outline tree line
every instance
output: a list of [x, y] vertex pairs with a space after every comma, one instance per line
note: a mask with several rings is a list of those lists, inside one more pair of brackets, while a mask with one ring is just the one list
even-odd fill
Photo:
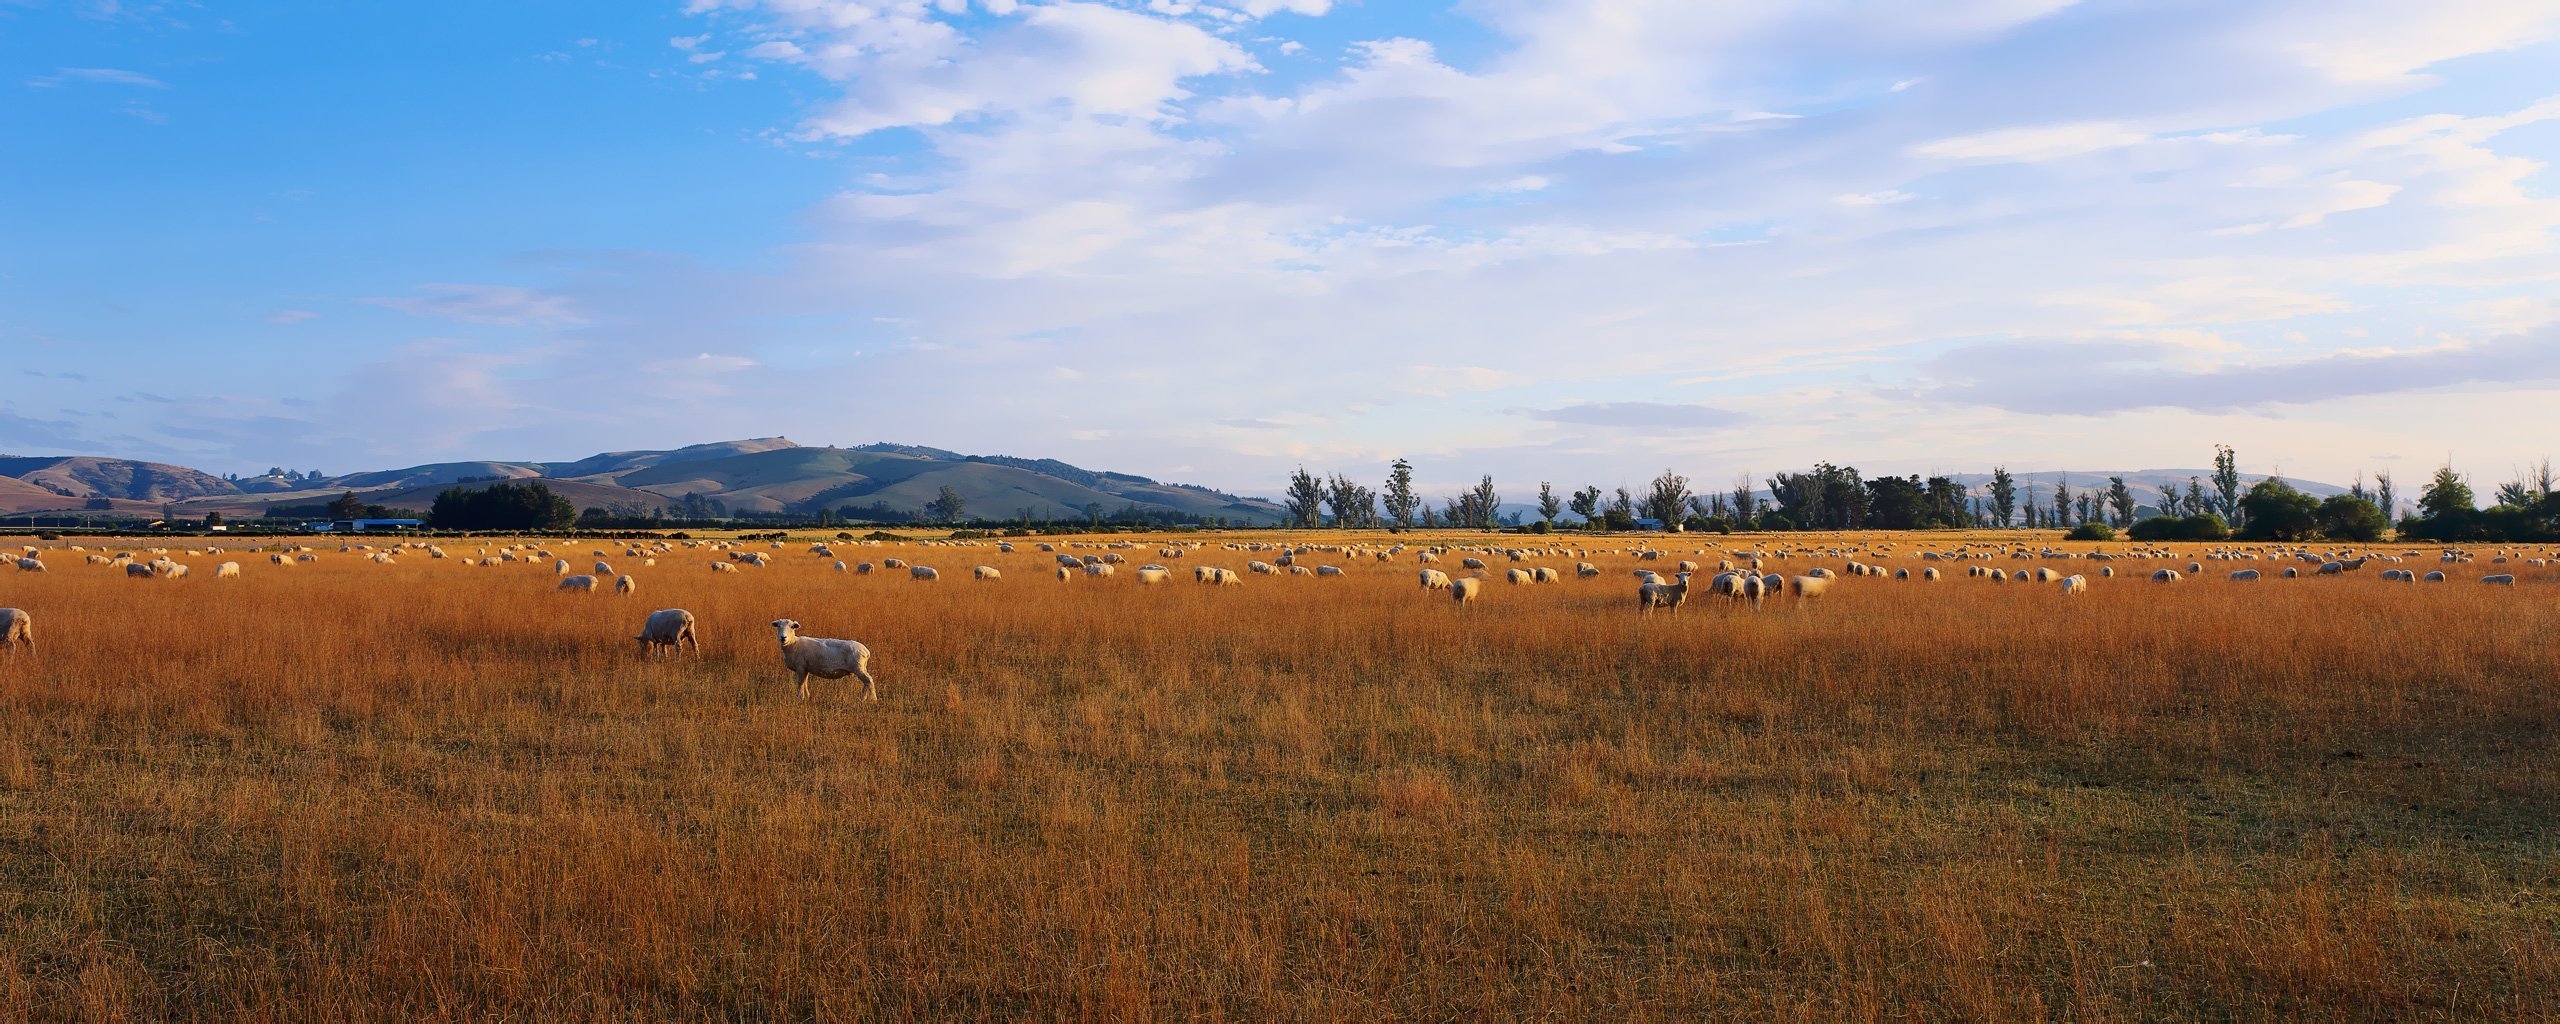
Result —
[[2390, 514], [2400, 503], [2394, 478], [2386, 471], [2325, 499], [2304, 492], [2275, 475], [2245, 485], [2234, 448], [2217, 445], [2211, 475], [2152, 482], [2157, 496], [2142, 502], [2124, 475], [2076, 491], [2066, 476], [2047, 489], [1999, 465], [1986, 483], [1972, 489], [1947, 476], [1864, 476], [1854, 467], [1823, 463], [1759, 480], [1746, 471], [1722, 489], [1695, 491], [1689, 477], [1668, 469], [1640, 489], [1586, 485], [1561, 496], [1551, 481], [1538, 483], [1534, 522], [1504, 511], [1492, 476], [1436, 504], [1415, 492], [1413, 465], [1399, 457], [1378, 490], [1336, 472], [1320, 477], [1301, 466], [1290, 476], [1284, 495], [1284, 526], [1296, 528], [1525, 529], [1538, 533], [1571, 526], [1560, 518], [1569, 509], [1587, 530], [1679, 527], [1713, 532], [1818, 530], [2060, 529], [2079, 539], [2113, 539], [2121, 533], [2137, 540], [2377, 541], [2393, 534], [2415, 540], [2518, 541], [2560, 539], [2560, 482], [2547, 459], [2496, 490], [2497, 505], [2479, 510], [2466, 479], [2449, 465], [2437, 471], [2417, 502], [2417, 512], [2394, 524]]

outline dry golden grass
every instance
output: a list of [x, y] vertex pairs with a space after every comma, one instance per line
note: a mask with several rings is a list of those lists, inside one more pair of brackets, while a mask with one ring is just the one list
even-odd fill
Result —
[[[1049, 577], [1046, 553], [869, 549], [941, 568], [942, 583], [837, 575], [795, 543], [769, 569], [714, 575], [695, 551], [641, 569], [611, 544], [552, 544], [581, 568], [600, 545], [643, 583], [639, 597], [555, 594], [549, 569], [411, 558], [387, 568], [327, 549], [320, 564], [279, 571], [257, 555], [196, 556], [191, 579], [144, 583], [55, 552], [47, 575], [0, 574], [0, 603], [35, 613], [42, 650], [0, 658], [0, 1019], [885, 1019], [2552, 1018], [2560, 996], [2560, 572], [2519, 566], [2515, 589], [2481, 587], [2487, 557], [2440, 586], [2310, 579], [2154, 584], [2121, 575], [2070, 601], [2046, 585], [1844, 579], [1825, 602], [1749, 613], [1697, 598], [1676, 614], [1636, 615], [1627, 556], [1594, 557], [1603, 577], [1532, 588], [1493, 583], [1472, 608], [1415, 588], [1411, 556], [1335, 579], [1252, 577], [1230, 589], [1193, 585], [1186, 566], [1267, 558], [1207, 548], [1179, 561], [1176, 585]], [[869, 643], [885, 699], [866, 706], [841, 682], [794, 701], [766, 621]], [[705, 654], [650, 664], [629, 640], [646, 611], [668, 606], [700, 616]], [[1674, 552], [1774, 541], [1671, 538]], [[222, 559], [243, 561], [245, 579], [210, 579]], [[1001, 584], [965, 578], [981, 562], [1007, 571]]]

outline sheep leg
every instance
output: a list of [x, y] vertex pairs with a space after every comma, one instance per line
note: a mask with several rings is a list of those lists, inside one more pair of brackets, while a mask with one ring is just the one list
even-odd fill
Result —
[[797, 691], [799, 699], [805, 702], [808, 698], [809, 690], [808, 686], [809, 674], [805, 672], [797, 673]]
[[867, 664], [856, 667], [855, 674], [865, 683], [864, 700], [877, 702], [878, 698], [875, 679], [867, 670]]

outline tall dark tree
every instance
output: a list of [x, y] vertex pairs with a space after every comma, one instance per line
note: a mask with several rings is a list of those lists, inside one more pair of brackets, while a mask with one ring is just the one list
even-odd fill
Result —
[[474, 489], [455, 487], [438, 494], [428, 515], [428, 524], [440, 530], [536, 530], [565, 529], [575, 524], [577, 511], [568, 499], [553, 492], [539, 480], [525, 483], [501, 482]]
[[1469, 492], [1472, 507], [1476, 512], [1476, 519], [1469, 524], [1477, 529], [1493, 530], [1498, 524], [1500, 499], [1490, 475], [1484, 475], [1478, 485]]
[[1383, 493], [1383, 502], [1387, 516], [1399, 528], [1412, 528], [1416, 523], [1416, 512], [1424, 504], [1413, 490], [1413, 468], [1405, 459], [1399, 458], [1392, 465], [1391, 472]]
[[963, 495], [952, 486], [946, 484], [940, 488], [937, 497], [925, 506], [925, 510], [937, 523], [950, 524], [960, 521], [966, 512], [966, 501]]
[[1603, 496], [1602, 490], [1594, 484], [1575, 491], [1568, 503], [1569, 508], [1588, 525], [1596, 527], [1601, 523], [1601, 503]]
[[1873, 529], [1902, 530], [1919, 529], [1931, 525], [1925, 488], [1918, 477], [1898, 477], [1884, 476], [1865, 481], [1870, 493], [1869, 510], [1866, 526]]
[[2056, 519], [2061, 526], [2067, 527], [2071, 525], [2072, 493], [2067, 475], [2058, 479], [2055, 487], [2052, 504]]
[[2391, 526], [2378, 507], [2369, 499], [2352, 495], [2337, 495], [2320, 502], [2313, 511], [2315, 526], [2321, 535], [2331, 540], [2367, 543], [2381, 541]]
[[1736, 476], [1730, 492], [1730, 507], [1737, 520], [1748, 521], [1756, 519], [1760, 512], [1753, 475], [1746, 470]]
[[1291, 476], [1284, 501], [1289, 526], [1311, 530], [1321, 526], [1322, 506], [1324, 494], [1321, 481], [1302, 466]]
[[2419, 499], [2419, 506], [2424, 519], [2439, 519], [2476, 510], [2476, 499], [2466, 480], [2448, 462], [2437, 470]]
[[1324, 490], [1324, 502], [1330, 508], [1336, 527], [1346, 529], [1368, 528], [1374, 525], [1377, 517], [1375, 494], [1367, 488], [1339, 474], [1332, 474]]
[[2106, 497], [2111, 513], [2110, 523], [2119, 528], [2129, 528], [2134, 519], [2135, 500], [2125, 478], [2121, 476], [2112, 476]]
[[2005, 529], [2011, 526], [2016, 514], [2018, 493], [2015, 478], [2004, 466], [1995, 466], [1989, 486], [1990, 510], [1998, 526]]
[[2391, 473], [2387, 470], [2376, 471], [2375, 477], [2376, 481], [2375, 496], [2376, 503], [2386, 517], [2396, 522], [2398, 514], [2395, 487]]
[[333, 519], [344, 520], [358, 518], [362, 512], [365, 503], [350, 489], [329, 504], [329, 510]]
[[1553, 490], [1551, 483], [1542, 481], [1539, 485], [1537, 505], [1542, 522], [1553, 524], [1563, 509], [1563, 503]]
[[1661, 521], [1666, 528], [1681, 521], [1684, 508], [1690, 492], [1688, 478], [1667, 468], [1651, 482], [1642, 504], [1644, 517]]
[[2242, 494], [2239, 474], [2236, 467], [2236, 451], [2228, 445], [2217, 445], [2213, 481], [2216, 497], [2216, 509], [2226, 521], [2237, 527], [2245, 523], [2245, 514], [2239, 505]]

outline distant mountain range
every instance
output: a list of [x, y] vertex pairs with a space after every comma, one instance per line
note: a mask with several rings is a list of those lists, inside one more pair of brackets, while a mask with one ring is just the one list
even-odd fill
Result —
[[[608, 452], [569, 462], [465, 461], [327, 476], [276, 474], [230, 480], [183, 466], [99, 457], [0, 457], [0, 514], [103, 509], [124, 515], [155, 516], [171, 506], [181, 515], [259, 516], [272, 507], [323, 504], [350, 490], [370, 504], [425, 511], [444, 488], [539, 479], [579, 507], [622, 512], [786, 514], [845, 509], [918, 513], [948, 485], [960, 493], [973, 518], [1076, 518], [1092, 506], [1111, 514], [1130, 508], [1189, 519], [1222, 517], [1234, 524], [1278, 523], [1286, 513], [1277, 503], [1127, 474], [1084, 469], [1058, 460], [966, 455], [931, 447], [881, 443], [850, 448], [809, 447], [776, 437], [701, 444], [670, 450]], [[2041, 502], [2066, 480], [2075, 492], [2105, 489], [2109, 476], [2123, 476], [2140, 504], [2157, 507], [2162, 484], [2183, 489], [2191, 477], [2211, 481], [2211, 470], [2178, 468], [2131, 471], [2045, 471], [2016, 473], [2022, 503], [2030, 487]], [[2346, 490], [2330, 483], [2287, 478], [2296, 487], [2323, 498]], [[1950, 478], [1977, 494], [1990, 483], [1990, 474], [1954, 474]], [[1535, 506], [1514, 500], [1502, 510], [1534, 521]], [[2404, 508], [2419, 482], [2404, 483]], [[2244, 473], [2244, 486], [2265, 476]]]
[[469, 461], [323, 477], [282, 473], [232, 480], [174, 465], [92, 457], [0, 457], [0, 514], [77, 510], [100, 504], [117, 513], [156, 515], [170, 505], [181, 515], [257, 516], [274, 507], [321, 504], [352, 490], [369, 505], [425, 510], [443, 489], [481, 487], [500, 481], [539, 480], [580, 507], [628, 513], [722, 510], [728, 513], [810, 513], [843, 509], [919, 512], [948, 485], [961, 495], [972, 518], [1076, 518], [1093, 508], [1254, 524], [1277, 523], [1285, 513], [1274, 503], [1128, 474], [1088, 470], [1055, 460], [966, 455], [918, 445], [876, 444], [852, 448], [808, 447], [777, 437], [702, 444], [666, 451], [611, 452], [563, 463]]

